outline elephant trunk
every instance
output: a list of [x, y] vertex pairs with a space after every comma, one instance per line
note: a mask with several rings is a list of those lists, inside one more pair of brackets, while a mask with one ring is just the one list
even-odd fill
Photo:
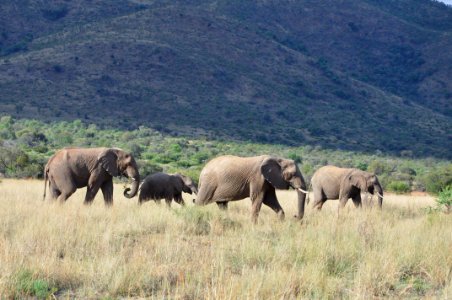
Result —
[[298, 219], [302, 219], [304, 215], [305, 208], [305, 204], [307, 193], [307, 187], [303, 177], [300, 172], [301, 171], [297, 170], [296, 179], [297, 177], [297, 184], [293, 185], [293, 187], [297, 190], [298, 204], [298, 215], [296, 216]]
[[298, 219], [302, 219], [304, 215], [305, 207], [306, 194], [305, 193], [298, 190], [297, 189], [298, 203], [298, 213], [297, 217]]
[[127, 170], [127, 176], [133, 180], [131, 187], [132, 188], [126, 188], [123, 193], [126, 198], [133, 198], [137, 193], [139, 188], [140, 178], [139, 172], [137, 167], [129, 167]]
[[378, 198], [378, 204], [380, 209], [382, 208], [383, 196], [383, 190], [380, 184], [376, 184], [375, 187], [375, 193], [377, 194]]
[[196, 195], [198, 194], [198, 190], [196, 186], [192, 186], [194, 187], [191, 187], [192, 192]]

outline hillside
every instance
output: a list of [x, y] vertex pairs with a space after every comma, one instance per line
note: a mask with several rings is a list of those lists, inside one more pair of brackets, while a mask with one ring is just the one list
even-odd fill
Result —
[[417, 156], [435, 156], [451, 158], [452, 138], [451, 96], [452, 92], [452, 10], [437, 2], [420, 1], [358, 1], [125, 1], [112, 4], [108, 1], [53, 1], [51, 5], [38, 1], [23, 1], [16, 2], [1, 1], [0, 80], [0, 114], [24, 118], [38, 118], [45, 121], [78, 119], [108, 127], [133, 128], [143, 125], [171, 134], [298, 145], [302, 144], [321, 145], [328, 148], [374, 152], [378, 150], [395, 154], [412, 153]]

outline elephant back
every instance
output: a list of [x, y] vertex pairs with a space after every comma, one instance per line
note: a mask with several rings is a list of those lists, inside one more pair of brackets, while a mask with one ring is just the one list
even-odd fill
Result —
[[172, 197], [172, 190], [170, 187], [170, 175], [163, 173], [159, 172], [146, 177], [142, 185], [141, 190], [141, 194], [147, 198], [158, 200], [163, 198]]

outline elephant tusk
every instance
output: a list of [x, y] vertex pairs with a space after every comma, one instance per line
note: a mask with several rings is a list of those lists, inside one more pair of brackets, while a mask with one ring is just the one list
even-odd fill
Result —
[[381, 193], [376, 192], [376, 193], [379, 197], [384, 198], [383, 195], [379, 194]]
[[297, 190], [303, 193], [308, 194], [309, 194], [309, 192], [304, 190], [300, 188], [297, 189]]

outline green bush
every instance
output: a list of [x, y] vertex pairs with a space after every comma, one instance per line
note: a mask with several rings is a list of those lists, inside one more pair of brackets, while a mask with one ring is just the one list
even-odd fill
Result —
[[451, 213], [450, 212], [452, 208], [452, 185], [450, 185], [445, 188], [438, 194], [438, 198], [436, 200], [437, 206], [442, 209], [443, 208], [445, 208], [447, 213]]
[[387, 190], [397, 193], [406, 193], [410, 191], [410, 187], [409, 184], [403, 181], [392, 181], [386, 186]]
[[163, 170], [163, 168], [157, 164], [153, 163], [149, 161], [143, 160], [138, 160], [138, 165], [140, 174], [143, 180], [145, 176], [158, 172], [162, 172]]
[[54, 293], [58, 291], [58, 288], [54, 286], [47, 281], [42, 279], [37, 279], [29, 270], [25, 270], [20, 272], [16, 275], [15, 290], [19, 297], [16, 298], [21, 298], [25, 296], [30, 296], [34, 297], [38, 299], [47, 299], [51, 297]]
[[301, 164], [302, 162], [302, 157], [296, 153], [294, 152], [292, 152], [287, 155], [287, 158], [294, 160], [297, 164]]
[[452, 184], [452, 163], [444, 166], [439, 166], [431, 170], [425, 174], [421, 180], [425, 187], [428, 192], [436, 194], [448, 186]]

